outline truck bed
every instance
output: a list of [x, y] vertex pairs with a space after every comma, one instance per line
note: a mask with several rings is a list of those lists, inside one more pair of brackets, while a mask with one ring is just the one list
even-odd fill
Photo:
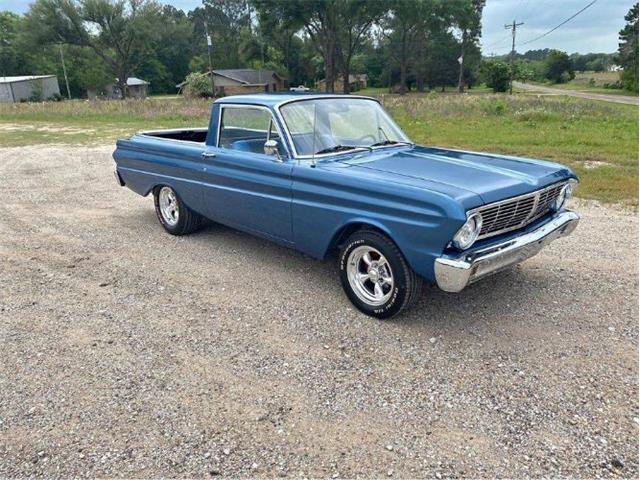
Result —
[[191, 128], [189, 129], [175, 129], [141, 132], [140, 135], [157, 138], [181, 141], [186, 141], [200, 143], [205, 143], [208, 131], [208, 128]]

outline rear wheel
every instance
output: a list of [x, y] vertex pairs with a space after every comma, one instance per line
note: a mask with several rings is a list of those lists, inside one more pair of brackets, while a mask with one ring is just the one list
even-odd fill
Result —
[[161, 224], [167, 232], [173, 235], [184, 235], [196, 231], [202, 226], [204, 219], [202, 216], [191, 210], [185, 205], [174, 190], [168, 186], [159, 186], [154, 191], [154, 203], [157, 216]]
[[421, 280], [411, 269], [395, 244], [386, 236], [376, 231], [362, 230], [351, 235], [340, 250], [340, 272], [342, 285], [348, 297], [355, 306], [365, 314], [381, 319], [390, 318], [400, 313], [407, 308], [418, 298], [421, 286]]

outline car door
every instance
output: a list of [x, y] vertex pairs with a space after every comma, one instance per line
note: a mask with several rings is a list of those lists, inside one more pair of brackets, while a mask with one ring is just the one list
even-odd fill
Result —
[[[291, 206], [291, 178], [292, 164], [283, 145], [279, 129], [269, 108], [249, 105], [229, 105], [221, 105], [216, 146], [207, 148], [203, 155], [204, 167], [204, 201], [209, 217], [220, 222], [288, 244], [292, 243]], [[264, 153], [266, 140], [275, 140], [278, 144], [278, 153], [270, 156]]]

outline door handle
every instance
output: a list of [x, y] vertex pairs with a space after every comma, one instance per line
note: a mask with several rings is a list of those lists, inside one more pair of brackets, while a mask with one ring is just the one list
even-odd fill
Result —
[[211, 152], [204, 152], [201, 154], [202, 158], [212, 158], [216, 156], [216, 154]]

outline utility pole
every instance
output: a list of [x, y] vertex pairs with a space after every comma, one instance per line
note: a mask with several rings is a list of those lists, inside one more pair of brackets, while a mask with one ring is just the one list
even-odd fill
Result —
[[211, 88], [212, 97], [215, 98], [215, 94], [214, 75], [212, 65], [212, 56], [211, 52], [212, 46], [212, 41], [211, 37], [208, 32], [208, 27], [205, 21], [205, 30], [207, 42], [208, 50], [209, 69], [210, 69], [209, 73]]
[[[262, 36], [260, 38], [261, 59], [261, 67], [259, 73], [259, 81], [261, 84], [262, 80], [262, 74], [264, 67], [264, 58], [265, 60], [264, 53], [264, 42]], [[267, 90], [268, 92], [268, 88], [267, 86]]]
[[71, 100], [71, 96], [70, 91], [69, 84], [66, 67], [64, 59], [63, 50], [62, 44], [59, 44], [59, 49], [61, 60], [63, 71], [64, 78], [65, 80], [68, 99]]
[[511, 29], [512, 33], [512, 46], [510, 62], [510, 89], [509, 93], [512, 94], [513, 88], [514, 62], [515, 64], [515, 44], [517, 27], [522, 26], [525, 22], [516, 23], [515, 18], [512, 24], [505, 25], [505, 29]]

